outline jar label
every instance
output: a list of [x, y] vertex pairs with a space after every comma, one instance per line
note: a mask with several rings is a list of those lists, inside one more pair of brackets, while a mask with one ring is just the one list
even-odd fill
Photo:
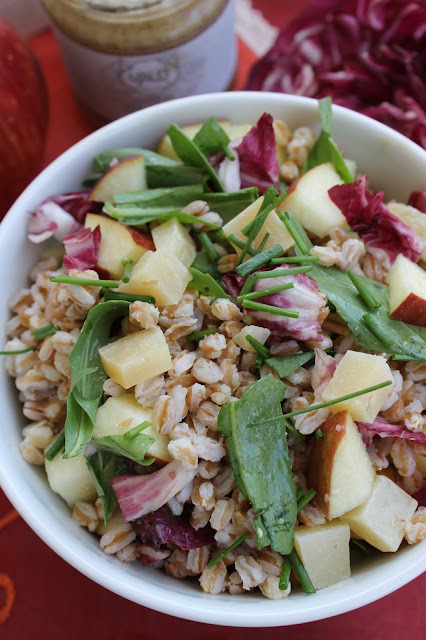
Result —
[[55, 27], [55, 34], [67, 67], [75, 93], [81, 101], [97, 113], [110, 120], [117, 118], [144, 107], [168, 100], [185, 96], [225, 90], [231, 83], [235, 71], [237, 55], [234, 25], [234, 0], [231, 0], [216, 20], [201, 33], [191, 40], [177, 47], [156, 53], [143, 55], [113, 55], [93, 50], [75, 41]]

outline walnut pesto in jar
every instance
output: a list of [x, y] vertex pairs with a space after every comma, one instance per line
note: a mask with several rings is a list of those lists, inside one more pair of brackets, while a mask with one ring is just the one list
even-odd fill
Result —
[[53, 27], [67, 67], [75, 93], [82, 103], [109, 121], [141, 108], [160, 102], [184, 96], [225, 90], [230, 86], [235, 72], [237, 55], [234, 27], [234, 0], [42, 0], [53, 22]]

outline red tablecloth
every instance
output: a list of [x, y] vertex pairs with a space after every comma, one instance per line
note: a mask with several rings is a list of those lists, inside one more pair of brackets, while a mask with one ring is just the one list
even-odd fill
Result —
[[[218, 636], [235, 640], [254, 640], [260, 637], [272, 640], [284, 636], [292, 640], [319, 640], [330, 636], [347, 640], [391, 640], [403, 637], [415, 640], [425, 637], [426, 617], [423, 595], [426, 591], [426, 574], [393, 594], [361, 609], [331, 619], [283, 629], [230, 629], [173, 619], [122, 599], [92, 582], [67, 564], [37, 538], [12, 507], [0, 489], [0, 640], [89, 640], [160, 640], [167, 636], [173, 627], [173, 636], [190, 640], [201, 637], [205, 640], [217, 640]], [[32, 39], [31, 45], [38, 55], [47, 80], [50, 100], [50, 124], [44, 159], [45, 166], [75, 142], [94, 130], [95, 126], [74, 98], [59, 52], [51, 33], [47, 32]], [[290, 3], [285, 0], [259, 0], [254, 3], [272, 24], [281, 27], [307, 4], [307, 0]], [[254, 54], [240, 42], [240, 58], [236, 88], [242, 88], [248, 70], [254, 59]]]

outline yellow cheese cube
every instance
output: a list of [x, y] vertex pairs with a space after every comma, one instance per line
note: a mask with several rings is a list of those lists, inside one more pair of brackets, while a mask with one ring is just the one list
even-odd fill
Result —
[[165, 251], [147, 251], [133, 267], [131, 276], [128, 283], [120, 283], [119, 292], [141, 295], [150, 295], [155, 297], [157, 306], [161, 307], [170, 304], [177, 304], [181, 298], [191, 278], [189, 271], [175, 255], [166, 253]]
[[341, 516], [341, 520], [348, 524], [356, 534], [381, 551], [386, 552], [393, 552], [398, 549], [402, 541], [405, 527], [413, 515], [417, 507], [417, 501], [399, 487], [391, 480], [383, 475], [377, 475], [375, 481], [372, 494], [367, 502]]
[[196, 244], [184, 227], [176, 218], [171, 218], [170, 220], [156, 227], [151, 230], [152, 236], [155, 246], [158, 251], [163, 251], [169, 255], [172, 254], [178, 258], [186, 268], [190, 267], [196, 256]]
[[[284, 252], [289, 248], [294, 245], [294, 239], [289, 233], [285, 225], [280, 219], [274, 209], [268, 215], [261, 229], [252, 245], [253, 248], [258, 248], [266, 233], [269, 231], [270, 235], [263, 249], [267, 249], [279, 244], [283, 247]], [[249, 223], [253, 221], [261, 207], [263, 200], [263, 196], [261, 196], [223, 227], [223, 231], [227, 236], [233, 234], [245, 242], [248, 238], [241, 232]], [[239, 255], [242, 251], [237, 247], [234, 248]], [[247, 258], [251, 258], [248, 254]]]
[[[345, 353], [329, 383], [325, 388], [322, 395], [325, 402], [347, 395], [389, 380], [393, 380], [391, 371], [384, 357], [350, 350]], [[378, 390], [333, 405], [329, 408], [334, 413], [345, 410], [349, 412], [353, 420], [369, 423], [373, 422], [385, 400], [392, 391], [394, 384]]]
[[295, 527], [294, 546], [315, 588], [320, 589], [342, 581], [350, 577], [350, 556], [349, 552], [350, 530], [349, 526], [340, 522], [333, 521], [326, 524], [313, 527], [303, 526]]
[[[143, 407], [136, 399], [133, 394], [122, 394], [124, 395], [108, 398], [104, 404], [98, 409], [96, 414], [93, 435], [94, 439], [108, 436], [125, 435], [123, 434], [144, 422], [152, 422], [152, 409]], [[169, 435], [158, 433], [152, 425], [144, 429], [141, 434], [152, 436], [155, 440], [149, 448], [147, 456], [155, 458], [162, 462], [168, 462], [173, 459], [168, 451]]]
[[118, 384], [127, 389], [141, 382], [149, 379], [170, 369], [172, 365], [170, 353], [163, 333], [159, 326], [130, 334], [100, 348], [99, 353], [105, 372]]

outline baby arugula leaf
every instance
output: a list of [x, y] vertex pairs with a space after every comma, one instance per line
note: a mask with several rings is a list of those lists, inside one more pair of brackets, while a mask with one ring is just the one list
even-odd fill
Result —
[[228, 147], [230, 140], [228, 135], [214, 117], [210, 117], [203, 125], [194, 137], [193, 140], [194, 143], [206, 157], [212, 156], [219, 152], [223, 152], [229, 159], [234, 160], [234, 157]]
[[217, 298], [224, 298], [231, 299], [229, 295], [225, 292], [219, 283], [208, 273], [203, 273], [196, 268], [190, 267], [189, 271], [192, 276], [192, 279], [187, 286], [194, 289], [205, 295]]
[[273, 421], [258, 429], [255, 424], [261, 417], [282, 415], [281, 403], [284, 397], [285, 384], [269, 375], [255, 383], [245, 391], [240, 400], [226, 404], [219, 413], [218, 428], [221, 434], [226, 437], [226, 445], [230, 455], [232, 468], [239, 489], [250, 501], [257, 514], [254, 520], [259, 549], [269, 545], [277, 552], [286, 555], [292, 551], [297, 511], [296, 488], [292, 475], [285, 424], [281, 420]]
[[238, 191], [225, 193], [226, 192], [216, 192], [218, 193], [207, 192], [202, 195], [201, 199], [206, 202], [211, 210], [219, 214], [225, 224], [231, 220], [242, 211], [259, 198], [258, 187], [248, 187]]
[[355, 180], [349, 171], [339, 150], [335, 142], [332, 137], [332, 102], [330, 96], [319, 100], [318, 104], [322, 123], [322, 129], [320, 135], [312, 148], [309, 152], [304, 170], [305, 172], [323, 163], [332, 162], [336, 171], [345, 183], [350, 183]]
[[103, 385], [107, 377], [103, 369], [98, 349], [109, 342], [111, 327], [114, 321], [128, 314], [129, 302], [120, 300], [112, 300], [107, 302], [100, 303], [90, 310], [69, 358], [72, 373], [70, 390], [67, 401], [67, 414], [65, 426], [65, 457], [70, 458], [80, 453], [83, 447], [90, 441], [93, 430], [95, 417], [103, 392]]
[[189, 138], [179, 126], [172, 124], [167, 131], [172, 143], [176, 155], [183, 161], [185, 165], [197, 167], [207, 174], [211, 185], [214, 191], [224, 191], [223, 187], [218, 176], [207, 158], [194, 141]]
[[315, 352], [313, 351], [297, 354], [284, 356], [270, 357], [266, 359], [266, 363], [277, 373], [280, 378], [284, 378], [287, 377], [293, 373], [299, 368], [311, 360], [315, 357]]
[[130, 437], [126, 437], [130, 434], [127, 433], [123, 435], [114, 435], [97, 438], [92, 441], [95, 447], [102, 450], [110, 452], [129, 459], [144, 466], [149, 466], [154, 462], [154, 458], [146, 458], [146, 454], [150, 446], [155, 442], [155, 438], [146, 434], [138, 433]]
[[92, 167], [94, 172], [105, 173], [111, 166], [111, 161], [119, 161], [132, 156], [143, 156], [145, 160], [145, 163], [154, 166], [165, 166], [172, 167], [179, 166], [181, 163], [153, 151], [140, 148], [118, 148], [101, 152], [94, 157]]
[[113, 511], [116, 504], [117, 500], [110, 481], [111, 477], [123, 475], [130, 473], [130, 469], [126, 460], [112, 453], [99, 451], [91, 456], [86, 458], [86, 463], [92, 475], [98, 495], [102, 502], [104, 517], [104, 523], [106, 524]]

